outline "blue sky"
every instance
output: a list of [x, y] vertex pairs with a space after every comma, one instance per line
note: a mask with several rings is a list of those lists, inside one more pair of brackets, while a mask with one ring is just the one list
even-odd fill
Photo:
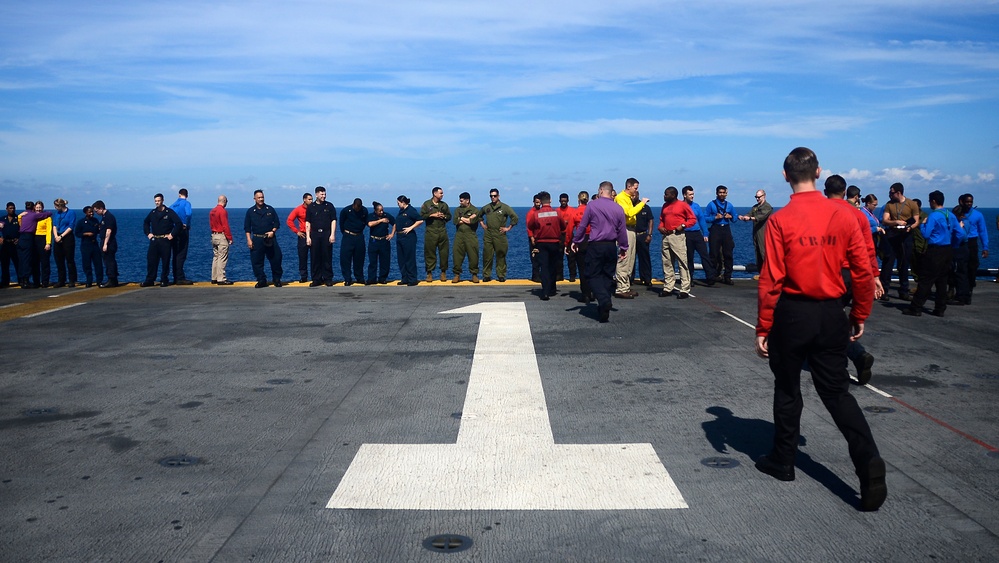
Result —
[[102, 197], [111, 208], [148, 207], [158, 190], [171, 200], [181, 186], [189, 189], [195, 207], [211, 207], [220, 192], [229, 196], [231, 207], [250, 206], [253, 189], [264, 188], [269, 204], [289, 208], [316, 185], [325, 185], [337, 206], [359, 197], [391, 204], [400, 193], [422, 202], [435, 184], [444, 187], [449, 202], [466, 189], [483, 205], [489, 188], [498, 187], [509, 204], [527, 206], [533, 193], [593, 191], [601, 180], [640, 179], [643, 194], [658, 202], [666, 185], [694, 185], [700, 202], [709, 201], [717, 184], [728, 185], [732, 202], [748, 207], [757, 188], [766, 189], [774, 205], [786, 203], [789, 190], [779, 174], [784, 156], [797, 145], [814, 148], [826, 173], [837, 173], [884, 200], [890, 183], [901, 180], [914, 198], [940, 188], [953, 203], [961, 192], [975, 193], [978, 206], [999, 208], [999, 3], [995, 1], [872, 0], [817, 3], [801, 1], [420, 1], [100, 2], [35, 0], [2, 3], [0, 16], [0, 200], [67, 198], [77, 208]]

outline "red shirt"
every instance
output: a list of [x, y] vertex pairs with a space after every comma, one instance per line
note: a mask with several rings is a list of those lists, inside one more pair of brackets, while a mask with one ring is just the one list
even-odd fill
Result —
[[532, 225], [532, 219], [536, 219], [538, 208], [533, 207], [527, 212], [525, 224], [526, 224], [526, 230], [529, 238], [536, 238], [536, 234], [533, 230]]
[[536, 242], [551, 243], [562, 241], [561, 235], [565, 224], [558, 211], [554, 209], [549, 205], [544, 205], [534, 214], [528, 213], [527, 220], [527, 229], [532, 232]]
[[697, 218], [689, 204], [682, 200], [674, 200], [672, 203], [663, 205], [660, 217], [659, 226], [660, 230], [664, 228], [668, 231], [676, 231], [678, 228], [694, 226], [697, 222]]
[[[288, 216], [286, 223], [293, 233], [297, 234], [305, 232], [306, 212], [307, 207], [303, 202], [303, 204], [295, 208]], [[295, 225], [296, 218], [298, 221], [298, 226]]]
[[[573, 211], [564, 217], [566, 224], [566, 240], [567, 244], [571, 244], [572, 242], [575, 230], [581, 221], [584, 211], [585, 213], [586, 205], [585, 203], [573, 208], [568, 208]], [[587, 235], [589, 232], [589, 227], [587, 227]]]
[[766, 259], [761, 271], [758, 289], [758, 315], [756, 327], [756, 335], [767, 337], [773, 323], [774, 308], [782, 293], [802, 296], [817, 300], [837, 299], [846, 293], [842, 272], [843, 264], [848, 262], [853, 284], [853, 303], [850, 313], [851, 321], [862, 322], [870, 315], [874, 290], [873, 275], [865, 239], [871, 239], [869, 226], [861, 227], [850, 210], [826, 197], [817, 190], [792, 194], [788, 205], [771, 215], [766, 227]]
[[226, 239], [231, 243], [232, 241], [232, 237], [226, 209], [221, 204], [210, 210], [209, 215], [210, 228], [213, 234], [220, 232], [224, 234]]

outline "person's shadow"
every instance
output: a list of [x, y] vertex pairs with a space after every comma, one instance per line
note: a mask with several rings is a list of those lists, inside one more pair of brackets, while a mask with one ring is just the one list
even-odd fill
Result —
[[[719, 406], [710, 406], [705, 411], [717, 418], [702, 423], [702, 428], [708, 441], [716, 451], [722, 454], [730, 454], [729, 449], [747, 455], [753, 463], [759, 457], [768, 453], [771, 449], [774, 432], [774, 423], [758, 419], [748, 419], [737, 417], [727, 408]], [[859, 507], [858, 492], [826, 467], [815, 461], [806, 453], [799, 450], [795, 464], [796, 468], [824, 486], [847, 503]], [[807, 445], [804, 436], [799, 436], [799, 447]]]

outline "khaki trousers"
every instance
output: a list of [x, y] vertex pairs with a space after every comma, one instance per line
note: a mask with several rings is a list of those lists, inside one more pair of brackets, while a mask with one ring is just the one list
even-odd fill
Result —
[[680, 293], [689, 293], [691, 288], [691, 277], [687, 262], [686, 239], [686, 234], [681, 232], [680, 234], [671, 233], [663, 236], [662, 247], [662, 260], [664, 276], [664, 285], [663, 292], [670, 293], [675, 289], [675, 276], [672, 261], [677, 260], [680, 276]]

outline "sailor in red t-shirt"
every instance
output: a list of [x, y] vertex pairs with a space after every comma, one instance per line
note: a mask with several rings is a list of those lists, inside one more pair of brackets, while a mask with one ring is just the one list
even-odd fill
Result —
[[692, 209], [685, 201], [678, 199], [679, 192], [675, 187], [671, 186], [664, 191], [664, 204], [661, 211], [658, 229], [663, 236], [662, 245], [662, 260], [664, 276], [664, 287], [660, 293], [660, 297], [672, 296], [675, 285], [675, 278], [672, 264], [676, 260], [680, 271], [680, 292], [677, 299], [688, 299], [691, 288], [691, 274], [688, 268], [685, 229], [689, 226], [696, 224], [697, 218]]
[[[866, 244], [870, 234], [858, 224], [850, 209], [827, 199], [816, 190], [815, 182], [821, 172], [816, 155], [810, 149], [798, 147], [784, 160], [784, 176], [794, 190], [789, 204], [772, 215], [766, 228], [766, 257], [758, 289], [758, 316], [756, 328], [756, 352], [767, 359], [775, 378], [773, 404], [775, 433], [772, 451], [755, 462], [758, 470], [782, 481], [793, 481], [803, 404], [800, 387], [801, 368], [805, 361], [809, 362], [816, 391], [847, 441], [850, 456], [860, 481], [860, 509], [867, 511], [877, 510], [886, 499], [885, 466], [863, 413], [849, 390], [846, 349], [849, 341], [861, 338], [872, 305], [874, 290], [873, 275]], [[848, 318], [844, 315], [842, 301], [846, 291], [842, 270], [844, 262], [848, 264], [852, 282], [853, 301]]]

